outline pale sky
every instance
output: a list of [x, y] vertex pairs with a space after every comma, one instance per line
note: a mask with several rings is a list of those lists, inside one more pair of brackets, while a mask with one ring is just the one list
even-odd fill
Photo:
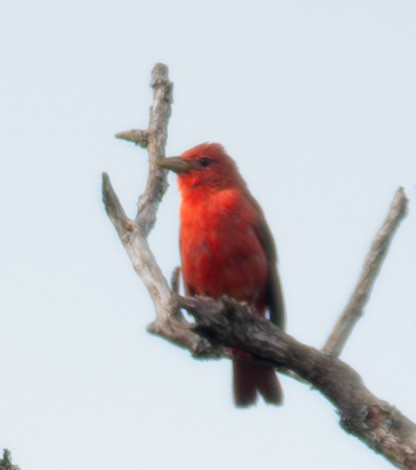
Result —
[[[100, 191], [100, 173], [107, 170], [126, 210], [133, 217], [138, 195], [143, 191], [147, 169], [146, 151], [114, 138], [116, 131], [146, 127], [151, 100], [150, 73], [155, 62], [167, 63], [175, 89], [167, 152], [173, 156], [203, 141], [219, 141], [236, 160], [253, 194], [262, 205], [278, 246], [280, 272], [286, 300], [289, 333], [309, 345], [321, 348], [352, 291], [373, 236], [382, 223], [397, 186], [404, 186], [410, 201], [409, 214], [398, 231], [368, 305], [342, 356], [361, 376], [371, 391], [416, 421], [414, 362], [416, 351], [416, 216], [414, 208], [416, 181], [416, 2], [403, 0], [190, 1], [76, 0], [2, 0], [0, 7], [0, 180], [2, 225], [0, 249], [1, 294], [0, 299], [0, 447], [9, 447], [22, 470], [144, 469], [161, 470], [383, 469], [393, 467], [339, 427], [334, 407], [317, 392], [286, 377], [281, 377], [286, 402], [282, 408], [259, 405], [243, 412], [232, 405], [230, 364], [226, 361], [195, 361], [189, 353], [145, 332], [154, 315], [153, 306], [103, 209]], [[177, 237], [179, 198], [174, 175], [164, 200], [150, 242], [166, 277], [179, 262]]]

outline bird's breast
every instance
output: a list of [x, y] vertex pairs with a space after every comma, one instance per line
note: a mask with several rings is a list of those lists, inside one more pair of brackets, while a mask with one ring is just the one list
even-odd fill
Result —
[[226, 294], [238, 300], [258, 304], [264, 293], [267, 275], [267, 259], [256, 232], [257, 214], [249, 202], [236, 191], [223, 191], [217, 194], [183, 201], [181, 208], [181, 221], [180, 238], [182, 265], [184, 280], [190, 292], [201, 295], [206, 295], [216, 298]]

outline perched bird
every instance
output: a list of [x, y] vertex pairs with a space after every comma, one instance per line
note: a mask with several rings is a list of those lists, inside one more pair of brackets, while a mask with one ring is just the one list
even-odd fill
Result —
[[[244, 301], [254, 306], [259, 315], [266, 316], [280, 328], [284, 329], [284, 307], [281, 289], [276, 267], [276, 253], [272, 236], [260, 206], [250, 193], [233, 160], [219, 143], [205, 143], [189, 149], [179, 157], [164, 158], [160, 163], [163, 168], [171, 170], [178, 174], [178, 184], [181, 195], [180, 222], [180, 249], [185, 292], [189, 295], [202, 295], [218, 299], [226, 294], [238, 301]], [[234, 398], [236, 406], [247, 406], [255, 403], [258, 391], [267, 403], [280, 404], [282, 400], [282, 391], [274, 369], [270, 366], [243, 360], [246, 355], [237, 353], [233, 363], [233, 378]]]

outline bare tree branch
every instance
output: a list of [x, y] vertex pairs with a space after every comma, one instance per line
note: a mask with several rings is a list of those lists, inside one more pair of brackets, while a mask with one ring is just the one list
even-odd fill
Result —
[[136, 222], [143, 236], [147, 236], [153, 227], [156, 220], [156, 214], [160, 201], [168, 186], [166, 176], [166, 171], [161, 169], [157, 162], [161, 159], [165, 157], [165, 147], [167, 139], [168, 129], [168, 123], [171, 113], [171, 107], [173, 99], [173, 84], [169, 81], [167, 65], [162, 64], [156, 64], [152, 71], [151, 86], [154, 92], [153, 97], [153, 104], [150, 111], [150, 119], [148, 131], [148, 141], [147, 148], [149, 156], [149, 174], [145, 193], [139, 198], [136, 218]]
[[156, 308], [156, 320], [148, 328], [149, 332], [155, 333], [178, 345], [187, 348], [195, 354], [217, 357], [226, 351], [224, 347], [213, 347], [203, 338], [191, 331], [189, 323], [185, 322], [176, 305], [167, 281], [160, 269], [147, 242], [147, 237], [155, 222], [157, 209], [161, 199], [167, 187], [166, 172], [157, 165], [157, 161], [164, 157], [168, 122], [171, 113], [172, 95], [172, 84], [169, 80], [167, 67], [162, 64], [156, 64], [152, 72], [153, 103], [150, 113], [149, 129], [145, 131], [128, 131], [117, 134], [118, 137], [137, 142], [132, 136], [146, 135], [149, 158], [149, 174], [144, 194], [139, 198], [137, 214], [134, 221], [128, 218], [111, 184], [109, 176], [104, 172], [102, 180], [102, 189], [103, 201], [107, 212], [126, 250], [135, 270], [144, 283], [151, 296]]
[[373, 395], [364, 385], [361, 378], [350, 366], [338, 359], [301, 343], [282, 331], [269, 321], [259, 317], [245, 305], [240, 304], [229, 298], [224, 298], [221, 302], [203, 298], [180, 298], [180, 305], [194, 315], [197, 323], [193, 329], [213, 342], [243, 349], [251, 354], [254, 359], [267, 362], [279, 369], [287, 368], [293, 371], [316, 388], [334, 404], [340, 416], [342, 428], [359, 438], [400, 468], [409, 469], [416, 469], [416, 425], [409, 420], [391, 405]]
[[404, 192], [403, 188], [399, 188], [396, 192], [386, 219], [377, 233], [373, 241], [365, 261], [361, 275], [350, 299], [348, 303], [337, 322], [323, 349], [324, 352], [335, 356], [339, 356], [347, 340], [359, 318], [362, 316], [364, 308], [369, 299], [370, 294], [376, 278], [380, 270], [387, 253], [390, 244], [394, 234], [407, 212], [408, 201]]
[[134, 129], [127, 131], [123, 131], [116, 134], [115, 137], [120, 139], [135, 143], [145, 149], [148, 145], [149, 139], [149, 133], [150, 132], [141, 130], [135, 129]]
[[[171, 114], [171, 107], [173, 99], [172, 89], [174, 85], [169, 80], [167, 66], [159, 63], [155, 65], [152, 71], [151, 87], [153, 88], [153, 104], [150, 111], [150, 117], [149, 128], [146, 130], [133, 130], [116, 133], [116, 137], [133, 142], [147, 148], [149, 156], [149, 171], [147, 183], [145, 191], [138, 201], [138, 207], [137, 214], [135, 219], [137, 226], [143, 237], [147, 237], [153, 227], [156, 220], [156, 215], [159, 203], [168, 186], [166, 175], [166, 171], [161, 169], [157, 162], [165, 156], [165, 148], [168, 130], [168, 121]], [[110, 198], [109, 202], [111, 203], [111, 195], [107, 194]]]
[[172, 273], [171, 278], [171, 289], [174, 293], [178, 294], [179, 293], [180, 281], [180, 276], [181, 270], [179, 266], [177, 266]]
[[[311, 384], [333, 403], [340, 414], [343, 428], [383, 455], [399, 468], [416, 470], [416, 426], [392, 406], [374, 396], [367, 390], [358, 374], [349, 366], [333, 356], [302, 344], [280, 330], [270, 322], [255, 315], [248, 306], [226, 298], [221, 301], [204, 298], [186, 298], [177, 295], [178, 275], [174, 274], [171, 290], [147, 243], [147, 237], [155, 222], [158, 205], [167, 187], [165, 175], [156, 162], [163, 157], [172, 100], [172, 87], [166, 66], [159, 64], [153, 68], [151, 84], [154, 92], [148, 131], [139, 131], [148, 138], [146, 143], [150, 161], [149, 176], [145, 192], [139, 199], [138, 211], [134, 221], [127, 217], [112, 187], [108, 175], [103, 174], [103, 200], [108, 214], [132, 262], [134, 268], [148, 289], [156, 308], [156, 318], [147, 330], [189, 350], [194, 356], [215, 358], [232, 357], [231, 346], [235, 346], [250, 353], [252, 360], [270, 363], [283, 372], [294, 373], [303, 380]], [[354, 324], [366, 301], [394, 231], [405, 212], [406, 199], [401, 188], [397, 194], [388, 218], [374, 241], [350, 307], [354, 321], [348, 319], [347, 324]], [[340, 351], [353, 328], [341, 326], [341, 340], [335, 340], [332, 352]], [[194, 316], [196, 323], [188, 322], [181, 313], [182, 307]], [[145, 143], [145, 138], [129, 138], [136, 143]]]
[[135, 228], [132, 221], [127, 217], [123, 208], [111, 184], [111, 181], [107, 173], [103, 173], [102, 178], [102, 189], [103, 201], [108, 215], [115, 226], [120, 237], [122, 236], [125, 231], [132, 232]]
[[124, 139], [127, 134], [146, 135], [150, 169], [146, 189], [143, 195], [139, 198], [137, 215], [134, 222], [127, 218], [115, 192], [112, 187], [108, 175], [104, 174], [102, 187], [103, 199], [107, 212], [116, 228], [121, 240], [127, 251], [135, 269], [142, 279], [150, 293], [156, 306], [157, 317], [164, 319], [169, 308], [171, 294], [168, 284], [155, 260], [147, 242], [147, 237], [155, 222], [157, 209], [160, 201], [167, 188], [166, 172], [157, 165], [157, 161], [163, 157], [167, 136], [168, 121], [171, 113], [172, 95], [172, 85], [168, 77], [168, 68], [163, 64], [156, 64], [152, 72], [153, 103], [150, 113], [149, 129], [145, 131], [134, 131], [122, 132], [116, 135]]

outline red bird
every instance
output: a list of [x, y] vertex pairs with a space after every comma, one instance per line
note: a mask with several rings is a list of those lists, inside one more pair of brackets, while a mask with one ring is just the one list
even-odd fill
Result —
[[[166, 158], [160, 162], [161, 166], [178, 174], [178, 184], [182, 199], [180, 213], [180, 247], [185, 290], [188, 295], [203, 295], [218, 299], [224, 294], [253, 305], [261, 316], [266, 316], [267, 309], [270, 320], [280, 327], [284, 328], [284, 308], [279, 279], [276, 268], [276, 253], [272, 236], [260, 206], [250, 193], [233, 160], [227, 154], [222, 146], [216, 143], [204, 143], [188, 150], [179, 157]], [[282, 400], [282, 389], [272, 366], [242, 360], [245, 354], [241, 352], [241, 359], [233, 359], [233, 379], [235, 404], [240, 407], [255, 404], [258, 391], [268, 403], [280, 404]]]

